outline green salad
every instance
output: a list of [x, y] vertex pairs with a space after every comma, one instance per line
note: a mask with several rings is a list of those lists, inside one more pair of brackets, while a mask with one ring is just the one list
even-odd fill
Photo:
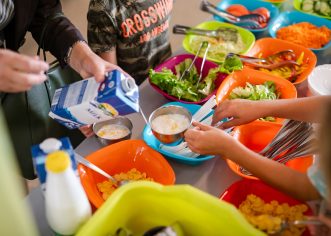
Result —
[[[188, 74], [183, 72], [191, 65], [192, 61], [190, 58], [186, 59], [182, 62], [175, 66], [175, 74], [169, 69], [163, 68], [161, 72], [157, 72], [150, 68], [149, 75], [150, 81], [161, 89], [166, 92], [170, 95], [184, 100], [189, 101], [197, 102], [206, 97], [214, 91], [215, 87], [215, 80], [219, 72], [226, 74], [230, 74], [232, 72], [236, 70], [240, 70], [244, 67], [241, 61], [237, 56], [227, 58], [219, 67], [217, 67], [209, 70], [208, 75], [204, 78], [197, 84], [199, 78], [199, 74], [194, 64], [192, 68]], [[185, 73], [184, 74], [183, 78], [180, 77]]]
[[[150, 70], [149, 75], [150, 81], [164, 91], [165, 91], [170, 95], [187, 101], [191, 101], [195, 102], [199, 101], [209, 95], [215, 88], [214, 82], [217, 77], [218, 71], [219, 73], [219, 68], [210, 69], [208, 75], [204, 78], [198, 83], [199, 75], [196, 67], [193, 65], [192, 69], [187, 73], [184, 72], [190, 65], [192, 63], [192, 59], [185, 59], [184, 61], [175, 66], [175, 74], [169, 69], [163, 68], [161, 72], [157, 72], [152, 69]], [[185, 75], [180, 79], [183, 74]]]
[[237, 87], [232, 90], [230, 94], [230, 99], [239, 99], [260, 100], [273, 100], [278, 99], [280, 95], [279, 94], [276, 90], [275, 84], [271, 81], [268, 81], [263, 84], [257, 85], [253, 85], [247, 82], [245, 87]]
[[[229, 99], [239, 99], [260, 100], [274, 100], [279, 98], [280, 96], [276, 89], [274, 82], [270, 81], [268, 81], [263, 84], [257, 85], [253, 85], [247, 82], [245, 87], [237, 87], [232, 90], [230, 94]], [[261, 118], [261, 120], [268, 121], [275, 121], [275, 117], [263, 117], [265, 118]]]
[[[193, 54], [197, 52], [202, 42], [206, 41], [210, 43], [210, 47], [207, 53], [207, 57], [208, 57], [219, 62], [223, 62], [225, 58], [228, 53], [235, 53], [237, 54], [243, 52], [245, 48], [245, 44], [242, 38], [237, 29], [229, 28], [220, 28], [217, 30], [223, 30], [219, 38], [215, 38], [204, 36], [196, 36], [192, 37], [190, 44]], [[201, 50], [200, 56], [203, 56], [205, 50]]]

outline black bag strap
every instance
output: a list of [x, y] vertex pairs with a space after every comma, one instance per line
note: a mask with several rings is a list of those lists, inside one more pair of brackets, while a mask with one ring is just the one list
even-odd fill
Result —
[[[61, 12], [59, 13], [55, 13], [47, 17], [46, 21], [43, 26], [40, 37], [38, 46], [37, 55], [38, 56], [40, 57], [40, 53], [42, 49], [43, 56], [43, 60], [45, 61], [47, 60], [46, 56], [45, 45], [45, 36], [48, 29], [48, 27], [49, 23], [56, 19], [65, 17], [63, 13]], [[48, 80], [47, 79], [44, 83], [45, 88], [47, 93], [50, 106], [51, 106], [52, 98], [51, 94], [48, 87], [50, 85]], [[54, 62], [50, 64], [53, 64], [57, 61]]]
[[43, 54], [43, 60], [46, 61], [46, 53], [44, 47], [45, 49], [45, 35], [48, 29], [48, 24], [54, 20], [60, 18], [65, 17], [63, 13], [62, 12], [60, 13], [55, 13], [47, 17], [46, 22], [44, 24], [40, 37], [38, 46], [37, 55], [38, 56], [40, 56], [40, 52], [42, 48]]

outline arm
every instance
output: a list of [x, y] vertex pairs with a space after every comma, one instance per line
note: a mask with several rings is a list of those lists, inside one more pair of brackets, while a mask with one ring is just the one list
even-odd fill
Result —
[[311, 122], [320, 122], [323, 112], [323, 108], [327, 103], [331, 101], [331, 96], [314, 96], [314, 97], [291, 99], [265, 100], [266, 101], [254, 101], [238, 99], [232, 100], [227, 100], [219, 104], [213, 116], [213, 124], [214, 124], [223, 119], [229, 117], [233, 117], [232, 121], [223, 123], [222, 128], [226, 128], [247, 123], [262, 117], [271, 116]]
[[235, 162], [250, 172], [255, 176], [272, 186], [280, 190], [285, 192], [298, 199], [307, 200], [319, 199], [320, 197], [318, 193], [305, 174], [295, 171], [279, 163], [263, 157], [247, 148], [229, 135], [223, 131], [213, 127], [207, 126], [197, 123], [193, 124], [199, 128], [188, 130], [185, 134], [185, 139], [190, 149], [194, 152], [202, 154], [214, 154], [223, 156]]
[[[97, 81], [103, 81], [105, 73], [108, 71], [116, 69], [121, 70], [120, 68], [103, 60], [93, 52], [85, 42], [79, 31], [77, 30], [67, 18], [61, 17], [53, 20], [48, 23], [47, 29], [44, 40], [45, 44], [45, 50], [49, 50], [54, 55], [55, 55], [62, 65], [65, 64], [64, 60], [67, 56], [68, 64], [84, 78], [94, 76]], [[30, 27], [30, 29], [36, 41], [39, 42], [40, 36], [44, 26], [45, 22], [47, 22], [47, 17], [54, 15], [56, 13], [62, 13], [60, 1], [56, 0], [40, 0], [35, 16]], [[72, 47], [71, 53], [68, 56], [69, 49]]]
[[106, 61], [108, 61], [108, 62], [116, 65], [117, 64], [116, 49], [117, 48], [113, 48], [112, 50], [105, 52], [100, 53], [99, 56]]
[[[45, 50], [49, 51], [59, 60], [62, 65], [65, 65], [64, 59], [66, 56], [69, 48], [76, 42], [84, 39], [80, 32], [76, 28], [68, 19], [64, 17], [60, 17], [49, 22], [47, 28], [48, 29], [45, 33], [44, 44], [45, 42]], [[39, 43], [42, 31], [48, 17], [53, 15], [57, 13], [62, 13], [62, 9], [61, 4], [59, 0], [39, 0], [38, 3], [37, 9], [29, 29], [37, 43]]]

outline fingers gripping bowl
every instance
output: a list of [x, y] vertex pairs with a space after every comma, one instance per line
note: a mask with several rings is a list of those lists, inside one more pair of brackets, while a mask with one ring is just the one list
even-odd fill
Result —
[[161, 107], [157, 109], [150, 115], [149, 119], [149, 123], [151, 127], [152, 132], [157, 139], [163, 143], [169, 144], [178, 141], [182, 139], [185, 131], [189, 128], [192, 122], [192, 114], [185, 108], [180, 106], [170, 105], [168, 106]]

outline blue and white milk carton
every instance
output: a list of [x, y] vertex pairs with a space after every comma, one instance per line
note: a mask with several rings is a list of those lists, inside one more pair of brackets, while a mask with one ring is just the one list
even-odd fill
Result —
[[52, 102], [51, 109], [49, 116], [64, 125], [70, 129], [78, 128], [85, 125], [88, 125], [110, 119], [118, 115], [124, 115], [136, 112], [139, 112], [139, 94], [138, 87], [135, 83], [134, 79], [126, 76], [118, 70], [114, 70], [105, 76], [105, 80], [101, 83], [96, 82], [94, 78], [79, 81], [56, 90]]
[[54, 138], [49, 138], [43, 141], [42, 143], [32, 146], [31, 149], [33, 161], [34, 166], [36, 171], [43, 191], [45, 190], [46, 177], [47, 173], [45, 167], [45, 162], [47, 155], [55, 151], [63, 150], [64, 151], [68, 153], [71, 159], [72, 168], [76, 172], [78, 177], [76, 160], [75, 159], [75, 154], [70, 141], [69, 138], [66, 137], [58, 139]]

